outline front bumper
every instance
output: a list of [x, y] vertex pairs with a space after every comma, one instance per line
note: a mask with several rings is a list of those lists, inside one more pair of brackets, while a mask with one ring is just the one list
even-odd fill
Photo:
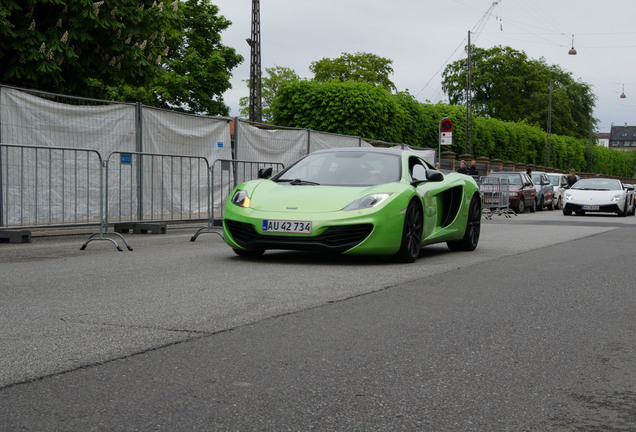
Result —
[[622, 208], [619, 207], [619, 204], [614, 203], [612, 204], [605, 204], [597, 205], [598, 209], [594, 209], [584, 208], [584, 205], [576, 203], [566, 203], [563, 208], [564, 211], [569, 211], [578, 212], [582, 211], [587, 212], [614, 213], [618, 213], [622, 212]]

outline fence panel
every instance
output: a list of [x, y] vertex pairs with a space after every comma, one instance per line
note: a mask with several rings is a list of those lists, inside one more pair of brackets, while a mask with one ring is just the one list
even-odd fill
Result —
[[478, 182], [482, 196], [483, 210], [483, 214], [486, 219], [491, 219], [493, 215], [504, 215], [507, 217], [517, 214], [509, 207], [509, 200], [510, 196], [509, 187], [509, 180], [495, 177], [482, 176]]
[[0, 228], [25, 228], [99, 224], [100, 222], [102, 192], [101, 187], [102, 159], [98, 151], [87, 149], [56, 147], [44, 147], [8, 144], [0, 144]]
[[167, 154], [158, 154], [135, 152], [112, 152], [106, 160], [106, 218], [109, 223], [147, 221], [184, 221], [208, 219], [211, 212], [210, 171], [208, 160], [204, 157]]

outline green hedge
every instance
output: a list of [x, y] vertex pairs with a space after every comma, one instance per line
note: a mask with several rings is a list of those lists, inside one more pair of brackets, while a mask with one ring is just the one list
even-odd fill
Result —
[[[392, 94], [382, 87], [358, 82], [334, 82], [324, 83], [302, 80], [281, 84], [271, 106], [274, 124], [363, 137], [367, 139], [409, 144], [413, 146], [437, 148], [440, 119], [447, 117], [454, 121], [453, 145], [446, 149], [461, 154], [465, 152], [466, 118], [466, 107], [443, 104], [425, 104], [417, 101], [407, 92]], [[547, 134], [540, 127], [522, 122], [507, 122], [492, 118], [474, 117], [472, 137], [473, 155], [538, 165], [546, 165]], [[555, 169], [566, 170], [573, 168], [578, 172], [600, 171], [604, 174], [622, 177], [633, 177], [636, 165], [636, 152], [621, 152], [597, 146], [593, 146], [592, 167], [588, 167], [590, 144], [588, 139], [580, 139], [552, 134], [551, 139], [550, 165]]]

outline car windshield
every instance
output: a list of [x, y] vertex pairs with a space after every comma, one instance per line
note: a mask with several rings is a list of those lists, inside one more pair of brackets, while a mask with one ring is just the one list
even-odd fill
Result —
[[343, 151], [335, 151], [333, 152], [321, 152], [308, 155], [276, 176], [271, 180], [281, 183], [288, 183], [292, 185], [328, 185], [351, 186], [369, 186], [398, 181], [401, 175], [401, 159], [398, 155], [379, 152]]
[[489, 177], [498, 178], [499, 178], [508, 180], [510, 185], [522, 185], [522, 181], [521, 176], [520, 174], [508, 173], [492, 173], [487, 176]]
[[540, 174], [532, 174], [532, 176], [531, 178], [534, 184], [535, 183], [537, 185], [541, 184], [542, 175]]
[[560, 184], [560, 179], [558, 175], [548, 175], [549, 180], [552, 186], [559, 186]]
[[599, 190], [603, 191], [618, 190], [622, 190], [621, 184], [619, 180], [605, 179], [581, 179], [574, 184], [570, 189], [577, 190]]

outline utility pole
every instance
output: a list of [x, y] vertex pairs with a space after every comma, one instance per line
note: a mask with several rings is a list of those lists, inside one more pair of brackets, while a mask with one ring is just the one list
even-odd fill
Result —
[[249, 109], [249, 120], [252, 122], [262, 122], [262, 94], [261, 71], [261, 52], [260, 29], [260, 0], [252, 0], [251, 38], [246, 40], [251, 47], [250, 58], [250, 86]]
[[549, 87], [548, 111], [547, 130], [547, 147], [546, 162], [546, 166], [550, 167], [551, 161], [551, 125], [552, 103], [552, 80], [550, 80]]
[[468, 31], [467, 70], [467, 82], [466, 99], [467, 103], [466, 114], [466, 136], [465, 153], [468, 153], [472, 155], [472, 93], [471, 66], [471, 33], [472, 32]]

